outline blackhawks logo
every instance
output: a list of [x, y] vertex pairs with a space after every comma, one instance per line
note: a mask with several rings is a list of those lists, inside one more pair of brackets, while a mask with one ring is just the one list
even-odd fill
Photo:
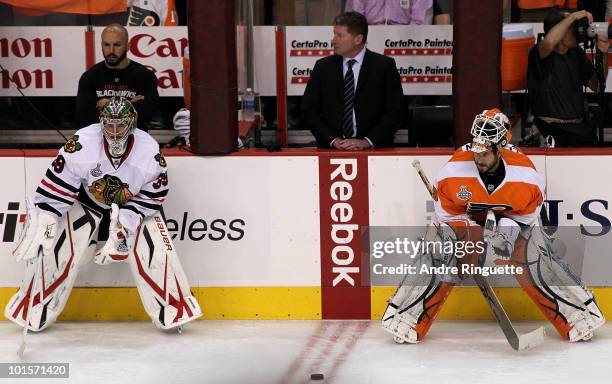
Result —
[[167, 164], [166, 163], [164, 156], [160, 153], [159, 153], [155, 155], [155, 159], [159, 164], [162, 167], [166, 167]]
[[75, 135], [69, 139], [64, 145], [63, 148], [65, 152], [69, 153], [73, 153], [82, 149], [82, 145], [78, 142], [79, 136]]
[[95, 181], [88, 187], [89, 192], [94, 196], [97, 201], [107, 205], [114, 203], [121, 205], [130, 200], [133, 196], [129, 189], [129, 185], [122, 182], [117, 176], [105, 175], [102, 178]]

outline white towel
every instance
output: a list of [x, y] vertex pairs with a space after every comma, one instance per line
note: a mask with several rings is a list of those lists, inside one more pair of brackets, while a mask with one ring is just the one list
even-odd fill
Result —
[[178, 111], [174, 116], [173, 120], [174, 128], [181, 136], [185, 138], [187, 146], [189, 145], [190, 123], [190, 111], [184, 108]]

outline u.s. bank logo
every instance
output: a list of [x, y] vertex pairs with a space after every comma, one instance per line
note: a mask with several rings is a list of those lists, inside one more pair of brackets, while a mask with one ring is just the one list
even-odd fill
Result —
[[25, 222], [26, 218], [26, 214], [20, 212], [20, 202], [8, 202], [7, 211], [0, 211], [0, 222], [4, 227], [2, 234], [2, 242], [13, 242], [17, 231], [17, 227], [22, 225], [21, 223]]
[[456, 194], [459, 199], [463, 201], [467, 201], [468, 200], [472, 197], [472, 193], [469, 191], [468, 191], [466, 186], [465, 185], [461, 185], [463, 186], [460, 186], [460, 191]]

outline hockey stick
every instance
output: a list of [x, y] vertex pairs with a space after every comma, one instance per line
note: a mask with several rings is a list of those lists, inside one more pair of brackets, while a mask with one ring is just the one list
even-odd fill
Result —
[[[476, 274], [472, 276], [484, 297], [494, 317], [498, 323], [511, 347], [516, 350], [522, 350], [537, 346], [543, 341], [545, 335], [545, 331], [543, 327], [522, 335], [518, 334], [511, 322], [493, 290], [487, 280], [481, 274]], [[431, 197], [435, 199], [436, 189], [430, 182], [420, 164], [419, 160], [414, 160], [412, 164], [418, 173], [424, 184], [429, 192]], [[491, 223], [488, 216], [485, 225], [485, 230], [495, 228], [495, 219]]]
[[36, 289], [36, 285], [38, 281], [39, 271], [41, 267], [41, 261], [43, 256], [42, 251], [42, 245], [38, 251], [38, 260], [35, 261], [36, 264], [35, 271], [30, 292], [29, 302], [24, 326], [22, 336], [22, 341], [20, 346], [17, 352], [18, 358], [23, 358], [24, 353], [26, 346], [26, 340], [28, 332], [31, 315]]

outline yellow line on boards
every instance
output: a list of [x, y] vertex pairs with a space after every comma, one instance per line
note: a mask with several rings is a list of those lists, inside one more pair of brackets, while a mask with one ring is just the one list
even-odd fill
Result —
[[[493, 320], [489, 308], [477, 287], [455, 287], [448, 298], [437, 318], [445, 320]], [[520, 287], [501, 287], [494, 290], [511, 320], [545, 320], [540, 311]], [[371, 305], [372, 319], [377, 320], [381, 319], [387, 304], [387, 300], [394, 294], [396, 287], [371, 287]], [[606, 318], [612, 317], [612, 287], [588, 288], [593, 291], [598, 304]]]
[[[204, 312], [203, 320], [238, 319], [291, 319], [312, 320], [321, 319], [321, 287], [196, 287], [192, 289]], [[105, 287], [103, 288], [75, 288], [59, 320], [92, 321], [111, 321], [150, 320], [143, 308], [136, 287], [120, 288]], [[445, 320], [493, 320], [487, 305], [477, 287], [455, 287], [437, 318]], [[520, 288], [493, 288], [512, 320], [543, 320], [544, 318], [537, 308]], [[387, 301], [395, 291], [396, 287], [371, 287], [371, 318], [376, 321], [381, 318], [386, 306]], [[612, 287], [591, 288], [606, 318], [612, 318]], [[0, 287], [0, 320], [6, 320], [3, 312], [6, 305], [17, 289], [13, 288]]]
[[[204, 313], [203, 319], [207, 320], [230, 319], [321, 319], [321, 291], [319, 287], [196, 287], [191, 289], [198, 300]], [[59, 320], [92, 321], [92, 320], [109, 321], [150, 320], [140, 301], [137, 289], [133, 287], [121, 288], [103, 287], [105, 288], [74, 288]], [[0, 320], [6, 320], [3, 310], [17, 288], [0, 288], [0, 305], [2, 309]]]

